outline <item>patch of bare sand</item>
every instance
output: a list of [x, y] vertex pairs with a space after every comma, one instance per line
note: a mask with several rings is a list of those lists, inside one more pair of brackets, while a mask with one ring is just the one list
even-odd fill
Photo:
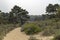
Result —
[[6, 37], [5, 36], [3, 40], [28, 40], [29, 36], [26, 35], [20, 31], [20, 28], [17, 28], [7, 34]]
[[42, 40], [52, 40], [53, 38], [53, 36], [43, 36], [40, 34], [36, 34], [38, 35], [34, 35], [37, 39]]
[[[3, 40], [28, 40], [29, 38], [29, 36], [28, 36], [19, 30], [22, 28], [17, 28], [7, 34], [4, 38]], [[54, 36], [44, 37], [39, 34], [38, 35], [34, 35], [37, 39], [42, 40], [51, 40], [53, 37]]]

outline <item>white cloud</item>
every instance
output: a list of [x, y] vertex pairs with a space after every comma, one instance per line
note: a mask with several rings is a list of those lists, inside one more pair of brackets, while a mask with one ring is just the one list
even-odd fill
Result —
[[0, 9], [5, 12], [6, 12], [10, 11], [13, 6], [16, 5], [17, 5], [27, 10], [30, 14], [31, 15], [37, 15], [44, 14], [45, 13], [45, 9], [48, 4], [50, 3], [55, 4], [60, 2], [57, 0], [1, 0], [3, 1], [0, 0]]

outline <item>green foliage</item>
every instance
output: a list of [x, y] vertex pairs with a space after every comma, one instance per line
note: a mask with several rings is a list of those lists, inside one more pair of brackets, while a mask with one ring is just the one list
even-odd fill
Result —
[[11, 14], [10, 17], [11, 22], [14, 21], [15, 23], [18, 22], [22, 25], [29, 19], [28, 12], [24, 9], [23, 9], [20, 7], [16, 5], [15, 5], [11, 11], [10, 14]]
[[50, 19], [42, 21], [37, 21], [36, 23], [40, 28], [43, 32], [42, 35], [47, 36], [54, 35], [58, 35], [56, 34], [60, 33], [60, 29], [59, 31], [60, 27], [60, 19], [58, 18], [52, 18], [54, 19]]
[[56, 35], [58, 36], [56, 36], [51, 40], [60, 40], [60, 35]]
[[26, 34], [30, 35], [31, 34], [35, 34], [41, 31], [40, 27], [36, 24], [34, 23], [28, 23], [24, 24], [22, 29], [23, 29]]
[[55, 34], [55, 30], [57, 30], [52, 27], [54, 26], [47, 26], [47, 29], [46, 27], [44, 31], [43, 32], [44, 37], [45, 36], [49, 36]]
[[60, 6], [59, 9], [57, 11], [56, 15], [59, 19], [60, 17]]
[[56, 4], [52, 5], [54, 4], [49, 4], [46, 8], [46, 12], [51, 13], [58, 11], [55, 9], [58, 9], [60, 7], [59, 4]]
[[[23, 9], [20, 7], [16, 5], [11, 10], [9, 13], [4, 13], [4, 12], [0, 11], [0, 40], [2, 40], [4, 35], [5, 36], [6, 34], [15, 28], [17, 27], [15, 26], [16, 24], [15, 23], [19, 23], [19, 25], [21, 24], [21, 25], [23, 25], [21, 30], [23, 30], [26, 34], [28, 34], [28, 35], [32, 35], [40, 32], [43, 31], [43, 35], [45, 35], [45, 36], [53, 35], [54, 34], [54, 35], [58, 35], [58, 36], [57, 36], [53, 40], [59, 40], [60, 39], [60, 35], [59, 35], [60, 34], [60, 6], [57, 4], [52, 5], [52, 4], [49, 4], [46, 9], [46, 12], [48, 12], [48, 13], [52, 13], [52, 14], [43, 15], [41, 17], [42, 20], [39, 19], [40, 18], [40, 16], [35, 16], [35, 21], [33, 22], [26, 23], [26, 22], [29, 18], [28, 12], [25, 9]], [[37, 40], [35, 37], [30, 37], [30, 39], [29, 40]], [[5, 25], [2, 25], [5, 24]], [[44, 20], [44, 19], [46, 19]], [[34, 17], [33, 17], [34, 18]], [[33, 19], [32, 19], [33, 20]], [[24, 24], [25, 23], [25, 24]], [[14, 25], [13, 24], [14, 24]], [[24, 24], [24, 25], [23, 24]]]
[[7, 13], [5, 13], [1, 11], [0, 12], [0, 24], [4, 24], [13, 23], [20, 23], [21, 25], [25, 23], [29, 18], [28, 13], [25, 9], [23, 9], [20, 7], [16, 5], [11, 9], [11, 11]]
[[3, 40], [4, 36], [7, 36], [5, 35], [14, 29], [18, 27], [14, 26], [17, 24], [4, 24], [6, 25], [2, 24], [0, 26], [0, 40]]
[[49, 16], [48, 16], [45, 18], [49, 17], [50, 19], [53, 18], [60, 18], [60, 12], [59, 14], [60, 6], [59, 4], [56, 4], [52, 5], [54, 4], [49, 4], [46, 8], [46, 12], [47, 12]]

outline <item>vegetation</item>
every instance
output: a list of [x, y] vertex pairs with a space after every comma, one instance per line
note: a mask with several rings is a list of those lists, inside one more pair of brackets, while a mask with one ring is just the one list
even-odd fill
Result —
[[60, 35], [56, 35], [58, 36], [56, 36], [51, 40], [60, 40]]
[[22, 28], [25, 33], [29, 35], [34, 34], [35, 34], [41, 31], [40, 27], [36, 24], [34, 23], [27, 23], [23, 25], [23, 28]]
[[30, 36], [29, 40], [39, 40], [35, 38], [37, 37]]
[[18, 27], [14, 24], [4, 24], [6, 25], [2, 24], [0, 26], [0, 40], [1, 40], [5, 37], [3, 36], [7, 36], [5, 35], [14, 29]]
[[[26, 34], [31, 35], [41, 32], [42, 32], [42, 35], [46, 36], [55, 35], [59, 35], [54, 37], [56, 38], [52, 39], [55, 40], [59, 40], [60, 39], [60, 35], [57, 34], [60, 34], [60, 5], [58, 4], [56, 4], [52, 5], [54, 4], [49, 4], [46, 8], [46, 13], [48, 13], [44, 15], [43, 13], [43, 15], [35, 16], [29, 16], [27, 11], [24, 9], [23, 9], [20, 7], [16, 5], [12, 8], [10, 12], [6, 13], [5, 13], [1, 11], [0, 12], [0, 40], [4, 39], [3, 38], [3, 35], [4, 37], [7, 33], [15, 28], [16, 28], [16, 24], [18, 24], [18, 22], [21, 27], [22, 25], [21, 30], [22, 31], [26, 33]], [[34, 38], [35, 37], [30, 37], [30, 39], [28, 40], [38, 40]], [[30, 18], [30, 19], [29, 20], [29, 18]]]
[[11, 9], [12, 10], [8, 13], [3, 13], [5, 12], [0, 11], [0, 40], [2, 40], [6, 34], [17, 27], [20, 27], [16, 25], [19, 24], [21, 26], [22, 25], [29, 19], [28, 12], [20, 7], [16, 5]]
[[56, 34], [56, 33], [60, 28], [60, 23], [57, 22], [57, 23], [51, 20], [52, 21], [48, 22], [47, 26], [45, 26], [43, 32], [44, 30], [43, 35], [47, 36], [48, 34], [48, 36], [51, 35]]
[[22, 25], [29, 19], [28, 12], [20, 7], [16, 5], [11, 9], [12, 10], [8, 13], [3, 13], [5, 12], [0, 11], [0, 24], [4, 24], [13, 23], [13, 24], [20, 23]]

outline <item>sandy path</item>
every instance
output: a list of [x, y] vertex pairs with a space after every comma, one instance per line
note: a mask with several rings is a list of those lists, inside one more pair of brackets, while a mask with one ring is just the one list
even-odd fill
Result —
[[[29, 38], [30, 37], [26, 35], [19, 30], [22, 28], [17, 28], [7, 34], [6, 37], [5, 36], [3, 40], [28, 40]], [[37, 39], [42, 40], [49, 40], [53, 38], [53, 36], [45, 37], [42, 36], [38, 34], [39, 35], [34, 35]]]
[[6, 35], [6, 38], [5, 36], [3, 40], [28, 40], [29, 37], [20, 31], [20, 28], [17, 28], [15, 29]]

